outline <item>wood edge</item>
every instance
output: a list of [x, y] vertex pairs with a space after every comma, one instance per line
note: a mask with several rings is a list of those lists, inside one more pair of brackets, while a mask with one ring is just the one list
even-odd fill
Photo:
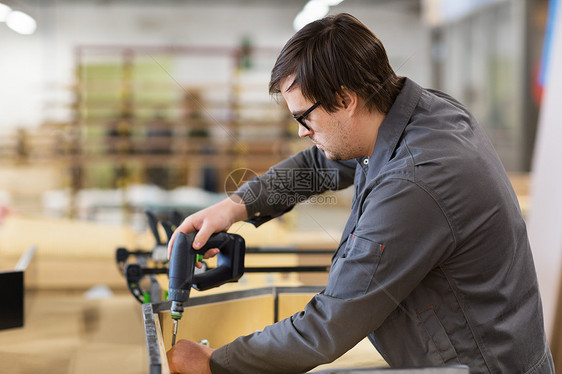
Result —
[[161, 360], [161, 374], [170, 374], [170, 371], [167, 359], [166, 351], [163, 338], [161, 325], [159, 320], [158, 315], [155, 315], [154, 322], [156, 329], [157, 338], [158, 342], [158, 346]]

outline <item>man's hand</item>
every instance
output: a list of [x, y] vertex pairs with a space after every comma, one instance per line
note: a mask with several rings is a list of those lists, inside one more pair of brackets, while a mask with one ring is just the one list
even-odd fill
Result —
[[[231, 226], [234, 223], [248, 218], [246, 208], [240, 197], [236, 195], [233, 195], [212, 206], [202, 210], [187, 217], [179, 227], [174, 232], [168, 244], [168, 259], [170, 258], [175, 238], [178, 232], [182, 232], [186, 234], [196, 231], [199, 231], [194, 239], [193, 248], [198, 249], [202, 248], [212, 234], [223, 231], [227, 231]], [[212, 257], [218, 253], [218, 249], [211, 249], [205, 254], [205, 258]]]
[[203, 374], [212, 374], [210, 368], [210, 358], [214, 349], [205, 346], [192, 341], [184, 340], [180, 340], [167, 353], [167, 358], [171, 374], [172, 373]]

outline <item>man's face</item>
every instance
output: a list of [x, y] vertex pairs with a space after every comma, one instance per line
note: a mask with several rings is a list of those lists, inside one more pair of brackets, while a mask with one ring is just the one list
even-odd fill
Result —
[[[299, 123], [299, 137], [308, 137], [315, 143], [316, 147], [325, 152], [327, 158], [333, 160], [345, 160], [358, 157], [360, 153], [358, 149], [357, 142], [353, 140], [352, 123], [345, 114], [345, 110], [341, 109], [331, 113], [326, 112], [321, 105], [311, 112], [303, 119], [309, 128], [307, 129]], [[295, 87], [288, 91], [287, 90], [293, 80], [292, 76], [283, 81], [280, 88], [283, 96], [291, 113], [297, 117], [301, 115], [315, 104], [304, 98], [299, 87]]]

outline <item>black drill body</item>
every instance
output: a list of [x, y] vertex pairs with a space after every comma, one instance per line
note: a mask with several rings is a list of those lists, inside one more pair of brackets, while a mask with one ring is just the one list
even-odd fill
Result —
[[[191, 287], [201, 291], [216, 287], [228, 282], [236, 282], [244, 274], [245, 241], [240, 235], [221, 232], [212, 235], [202, 249], [196, 251], [192, 246], [196, 233], [186, 234], [179, 232], [175, 239], [169, 264], [169, 281], [168, 300], [172, 301], [171, 310], [171, 317], [176, 320], [182, 318], [184, 305], [188, 301]], [[221, 251], [217, 256], [217, 267], [195, 275], [195, 264], [205, 252], [213, 248], [217, 248]]]

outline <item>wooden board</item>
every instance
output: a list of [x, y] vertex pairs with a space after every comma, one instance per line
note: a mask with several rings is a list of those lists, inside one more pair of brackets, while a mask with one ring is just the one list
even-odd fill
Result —
[[[249, 334], [262, 329], [267, 325], [274, 323], [274, 313], [275, 301], [273, 295], [266, 295], [191, 307], [187, 308], [180, 323], [178, 331], [178, 339], [186, 339], [199, 342], [204, 339], [208, 340], [211, 347], [217, 348], [232, 341], [239, 336]], [[368, 340], [364, 339], [341, 357], [329, 364], [319, 366], [314, 371], [335, 368], [368, 367], [387, 367], [387, 364]], [[278, 319], [284, 319], [303, 309], [315, 293], [278, 293]], [[166, 351], [171, 348], [171, 336], [173, 329], [173, 324], [168, 311], [159, 314], [163, 331], [164, 346]]]
[[309, 293], [282, 293], [278, 295], [278, 319], [281, 320], [287, 318], [300, 311], [303, 310], [306, 305], [315, 294]]
[[164, 343], [164, 339], [162, 334], [163, 332], [162, 327], [161, 327], [159, 318], [154, 318], [158, 342], [159, 347], [158, 345], [160, 355], [161, 365], [161, 374], [168, 374], [170, 371], [166, 353], [167, 352]]
[[[262, 329], [266, 326], [273, 323], [273, 295], [261, 296], [197, 306], [186, 308], [183, 316], [179, 323], [177, 340], [184, 339], [200, 342], [205, 339], [209, 341], [211, 347], [217, 348], [230, 342], [239, 336], [249, 334]], [[160, 317], [166, 351], [171, 348], [173, 325], [169, 312], [161, 312]]]

